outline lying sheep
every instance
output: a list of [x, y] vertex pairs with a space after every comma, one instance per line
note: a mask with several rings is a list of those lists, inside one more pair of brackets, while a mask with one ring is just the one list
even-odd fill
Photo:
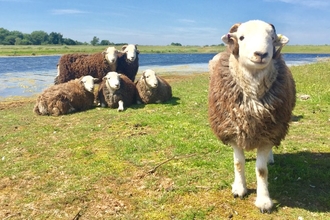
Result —
[[61, 56], [57, 67], [58, 71], [57, 75], [54, 81], [55, 85], [69, 81], [73, 79], [80, 78], [81, 76], [90, 75], [101, 80], [108, 72], [117, 70], [117, 64], [118, 52], [115, 47], [109, 47], [102, 52], [97, 53], [89, 55], [87, 54], [68, 54]]
[[124, 111], [124, 107], [128, 107], [135, 102], [136, 90], [135, 84], [126, 76], [122, 74], [118, 74], [117, 72], [109, 72], [103, 79], [99, 87], [98, 94], [98, 99], [102, 107], [118, 108], [117, 111]]
[[83, 77], [61, 84], [52, 86], [43, 91], [38, 97], [35, 105], [33, 110], [36, 114], [41, 115], [50, 115], [57, 116], [66, 114], [78, 111], [83, 111], [92, 108], [94, 103], [94, 94], [93, 92], [94, 88], [94, 84], [98, 79], [91, 76], [83, 76]]
[[245, 161], [244, 150], [250, 150], [257, 149], [256, 167], [257, 187], [257, 196], [255, 204], [262, 212], [270, 212], [273, 205], [268, 189], [268, 176], [267, 161], [273, 146], [278, 146], [287, 134], [296, 98], [295, 82], [289, 69], [283, 60], [280, 53], [282, 46], [288, 42], [288, 38], [276, 34], [274, 26], [262, 21], [255, 20], [233, 25], [228, 34], [222, 37], [223, 42], [227, 44], [227, 50], [210, 61], [209, 108], [209, 120], [211, 127], [215, 134], [223, 143], [231, 145], [234, 151], [234, 166], [235, 176], [231, 191], [235, 197], [243, 197], [247, 192], [245, 173]]
[[136, 83], [137, 95], [137, 101], [139, 105], [141, 102], [145, 104], [156, 103], [166, 102], [172, 98], [172, 91], [171, 86], [168, 84], [169, 83], [159, 76], [157, 76], [155, 72], [150, 69], [148, 69], [143, 72], [141, 77], [140, 78]]
[[138, 50], [136, 45], [130, 44], [129, 45], [125, 45], [122, 47], [122, 51], [118, 54], [118, 63], [116, 72], [120, 73], [125, 75], [134, 82], [135, 80], [136, 75], [138, 71], [139, 65], [139, 59], [138, 54], [139, 56], [139, 50]]

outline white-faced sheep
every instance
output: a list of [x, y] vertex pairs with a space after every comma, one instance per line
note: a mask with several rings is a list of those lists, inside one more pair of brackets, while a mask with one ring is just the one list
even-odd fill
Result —
[[136, 75], [138, 71], [139, 65], [139, 50], [138, 50], [136, 45], [132, 44], [128, 44], [130, 45], [124, 45], [118, 55], [118, 63], [116, 72], [120, 73], [125, 75], [134, 82], [135, 80]]
[[135, 102], [136, 90], [135, 84], [126, 76], [122, 74], [118, 74], [117, 72], [109, 72], [103, 79], [99, 87], [98, 94], [98, 99], [102, 107], [117, 108], [118, 111], [124, 111], [124, 108], [129, 106]]
[[156, 103], [166, 102], [172, 98], [172, 91], [171, 87], [166, 80], [156, 75], [156, 74], [153, 70], [149, 69], [146, 69], [142, 74], [142, 75], [136, 83], [137, 95], [137, 102], [140, 103], [140, 102], [145, 104]]
[[101, 80], [108, 72], [117, 70], [117, 64], [118, 52], [115, 47], [109, 47], [102, 52], [91, 54], [90, 55], [86, 54], [67, 54], [60, 57], [57, 68], [58, 72], [56, 77], [54, 81], [55, 84], [63, 83], [69, 81], [73, 79], [80, 78], [81, 76], [90, 75]]
[[35, 105], [33, 110], [36, 114], [41, 115], [51, 115], [55, 116], [62, 115], [78, 111], [83, 111], [92, 108], [94, 104], [94, 84], [98, 79], [91, 76], [83, 76], [83, 77], [64, 83], [52, 86], [43, 91], [38, 97]]
[[245, 173], [245, 161], [244, 150], [250, 150], [257, 149], [256, 167], [257, 189], [257, 196], [255, 204], [262, 212], [270, 212], [273, 204], [268, 192], [268, 175], [267, 160], [273, 146], [278, 146], [287, 134], [296, 98], [295, 82], [290, 71], [281, 56], [280, 50], [288, 41], [287, 37], [276, 34], [274, 26], [259, 20], [255, 20], [233, 25], [228, 34], [222, 36], [223, 42], [227, 44], [227, 50], [209, 62], [210, 70], [209, 99], [209, 122], [214, 133], [223, 143], [231, 145], [234, 151], [234, 170], [235, 176], [231, 191], [235, 197], [243, 197], [247, 192]]

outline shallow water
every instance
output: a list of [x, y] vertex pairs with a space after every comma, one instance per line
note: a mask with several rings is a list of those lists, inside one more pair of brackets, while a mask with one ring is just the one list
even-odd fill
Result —
[[[60, 56], [37, 56], [35, 57], [0, 57], [0, 98], [4, 98], [14, 96], [31, 96], [39, 94], [43, 90], [53, 84], [54, 79], [57, 73], [56, 66]], [[139, 63], [140, 65], [138, 74], [147, 69], [152, 69], [159, 74], [175, 74], [179, 75], [195, 73], [208, 72], [208, 61], [216, 54], [139, 54]], [[300, 65], [315, 62], [320, 58], [330, 58], [330, 54], [284, 54], [284, 59], [288, 65]]]

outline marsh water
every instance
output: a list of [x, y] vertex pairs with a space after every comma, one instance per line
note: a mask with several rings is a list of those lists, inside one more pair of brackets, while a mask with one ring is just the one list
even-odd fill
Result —
[[[30, 56], [28, 57], [0, 57], [0, 99], [13, 96], [32, 96], [38, 94], [43, 90], [53, 84], [53, 81], [57, 73], [56, 66], [60, 57], [61, 56]], [[208, 72], [208, 61], [216, 54], [139, 54], [139, 73], [147, 69], [153, 69], [159, 74], [175, 74], [179, 75], [186, 74]], [[323, 58], [330, 58], [330, 54], [284, 54], [283, 57], [288, 65], [301, 65], [315, 62]]]

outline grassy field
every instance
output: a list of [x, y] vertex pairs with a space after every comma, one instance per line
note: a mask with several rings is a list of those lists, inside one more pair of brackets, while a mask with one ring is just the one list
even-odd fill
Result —
[[[253, 204], [256, 194], [255, 161], [255, 152], [248, 152], [246, 168], [248, 191], [248, 196], [242, 200], [233, 198], [231, 194], [231, 184], [234, 176], [231, 148], [223, 145], [216, 139], [209, 127], [207, 115], [208, 73], [180, 76], [167, 76], [166, 79], [172, 84], [174, 98], [166, 104], [135, 105], [122, 112], [118, 112], [114, 109], [98, 108], [83, 112], [57, 117], [37, 116], [32, 113], [35, 97], [15, 101], [5, 100], [0, 103], [0, 219], [299, 219], [330, 219], [330, 96], [330, 62], [322, 62], [303, 66], [291, 67], [297, 86], [297, 102], [289, 134], [280, 147], [274, 150], [275, 156], [275, 164], [269, 167], [269, 190], [275, 205], [272, 214], [261, 214]], [[300, 99], [300, 95], [309, 95], [310, 99], [304, 100]]]
[[[48, 45], [34, 46], [30, 45], [26, 46], [8, 46], [0, 45], [0, 56], [22, 56], [45, 55], [54, 55], [70, 53], [92, 53], [99, 52], [105, 49], [107, 46], [100, 46], [82, 45], [76, 46], [54, 45]], [[223, 46], [155, 46], [137, 45], [141, 53], [217, 53], [222, 51], [226, 48]], [[289, 45], [284, 47], [282, 51], [285, 53], [330, 53], [330, 46], [309, 46], [299, 45], [293, 46]], [[116, 46], [117, 50], [121, 48], [121, 46]]]

